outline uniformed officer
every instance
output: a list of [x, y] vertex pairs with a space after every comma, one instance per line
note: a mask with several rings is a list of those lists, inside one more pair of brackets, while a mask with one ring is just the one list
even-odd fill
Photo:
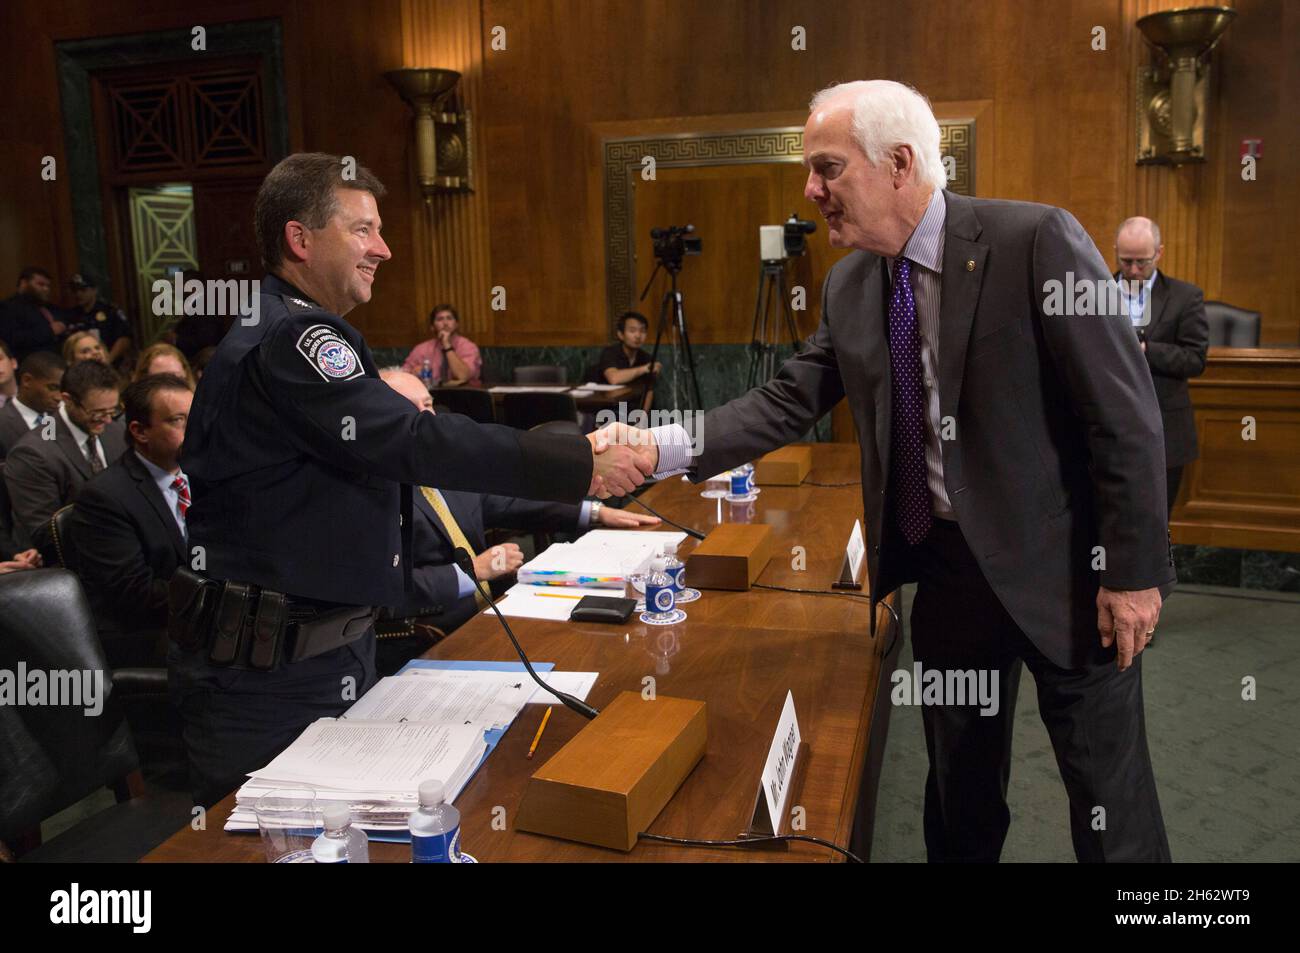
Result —
[[125, 314], [115, 305], [99, 296], [96, 279], [88, 275], [74, 274], [69, 282], [76, 303], [68, 315], [68, 334], [83, 330], [96, 332], [108, 355], [108, 363], [115, 366], [127, 355], [131, 344], [131, 329]]
[[342, 317], [370, 297], [377, 268], [392, 256], [382, 237], [377, 201], [385, 190], [372, 173], [329, 154], [290, 155], [270, 172], [256, 197], [255, 228], [268, 276], [262, 280], [256, 313], [237, 317], [197, 386], [182, 456], [194, 503], [187, 516], [191, 565], [173, 577], [169, 665], [172, 694], [180, 707], [196, 802], [211, 804], [239, 785], [247, 772], [265, 765], [317, 717], [339, 715], [375, 681], [372, 607], [402, 603], [410, 572], [411, 485], [424, 485], [557, 501], [626, 493], [642, 482], [651, 465], [631, 446], [606, 446], [597, 438], [542, 436], [501, 426], [480, 425], [463, 416], [423, 414], [381, 381], [363, 335]]

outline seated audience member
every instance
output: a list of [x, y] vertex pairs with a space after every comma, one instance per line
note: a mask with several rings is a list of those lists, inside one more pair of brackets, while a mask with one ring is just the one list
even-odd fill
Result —
[[0, 407], [0, 461], [5, 458], [9, 449], [27, 432], [45, 421], [58, 410], [62, 397], [62, 381], [66, 367], [65, 363], [57, 354], [39, 350], [25, 358], [18, 366], [15, 396]]
[[8, 345], [0, 340], [0, 409], [16, 396], [18, 383], [16, 374], [18, 363], [13, 357]]
[[1157, 268], [1163, 252], [1159, 226], [1146, 217], [1132, 217], [1120, 225], [1115, 242], [1121, 293], [1149, 366], [1163, 423], [1167, 488], [1167, 515], [1171, 514], [1179, 492], [1184, 467], [1198, 457], [1197, 429], [1187, 380], [1203, 373], [1206, 365], [1209, 332], [1202, 291], [1197, 286], [1167, 276]]
[[[413, 574], [415, 588], [406, 606], [393, 607], [390, 614], [400, 619], [417, 617], [420, 625], [434, 627], [446, 635], [473, 616], [483, 605], [473, 583], [453, 561], [454, 549], [462, 546], [472, 554], [476, 579], [488, 583], [513, 574], [523, 562], [523, 554], [515, 543], [505, 543], [485, 551], [485, 533], [488, 528], [507, 528], [528, 531], [583, 531], [591, 527], [638, 528], [659, 524], [658, 518], [608, 507], [596, 502], [568, 504], [530, 501], [511, 497], [418, 487], [414, 495]], [[387, 384], [421, 410], [433, 413], [433, 399], [416, 376], [399, 370], [387, 369], [380, 374]], [[381, 638], [379, 671], [388, 675], [424, 646], [414, 645], [405, 657], [397, 657]]]
[[203, 372], [208, 364], [215, 355], [217, 348], [214, 346], [207, 346], [198, 351], [191, 362], [196, 381], [201, 380]]
[[183, 353], [173, 345], [159, 342], [148, 347], [140, 354], [132, 380], [132, 384], [148, 376], [159, 374], [171, 374], [185, 379], [193, 389], [196, 380], [190, 365]]
[[82, 361], [70, 367], [63, 376], [63, 404], [47, 422], [27, 432], [10, 448], [3, 471], [14, 518], [15, 539], [37, 547], [48, 564], [58, 560], [49, 533], [49, 520], [60, 507], [75, 500], [85, 483], [117, 460], [125, 448], [122, 423], [112, 420], [119, 411], [119, 380], [115, 370], [97, 361]]
[[58, 352], [59, 342], [67, 330], [65, 323], [57, 317], [55, 308], [50, 303], [52, 280], [48, 272], [41, 268], [30, 266], [20, 271], [16, 294], [0, 303], [0, 338], [6, 341], [12, 350], [12, 355], [21, 362], [27, 355], [39, 351]]
[[105, 351], [105, 362], [116, 367], [120, 366], [129, 355], [132, 341], [130, 325], [123, 311], [99, 296], [95, 278], [74, 273], [69, 283], [76, 302], [70, 314], [69, 333], [81, 330], [93, 332], [102, 344]]
[[481, 384], [482, 357], [478, 346], [458, 332], [459, 320], [455, 308], [447, 303], [434, 308], [430, 314], [429, 326], [434, 337], [417, 345], [410, 353], [402, 366], [402, 370], [419, 377], [425, 361], [429, 362], [435, 384], [468, 383], [475, 386]]
[[150, 375], [130, 385], [123, 394], [128, 448], [118, 460], [83, 486], [73, 511], [70, 530], [77, 555], [77, 570], [92, 605], [110, 664], [116, 666], [157, 664], [167, 617], [167, 587], [172, 574], [185, 560], [185, 515], [190, 502], [188, 480], [180, 468], [179, 457], [193, 394], [186, 380], [174, 375]]
[[71, 332], [65, 340], [62, 349], [63, 359], [69, 366], [79, 361], [86, 360], [96, 360], [105, 364], [109, 364], [108, 353], [101, 342], [92, 332], [85, 330]]
[[630, 385], [639, 380], [643, 381], [642, 409], [648, 409], [653, 398], [652, 382], [653, 376], [662, 370], [662, 362], [651, 362], [651, 355], [642, 349], [648, 333], [648, 322], [645, 316], [635, 311], [627, 311], [619, 316], [616, 326], [616, 334], [620, 343], [609, 345], [600, 354], [596, 364], [588, 374], [589, 379], [601, 383]]

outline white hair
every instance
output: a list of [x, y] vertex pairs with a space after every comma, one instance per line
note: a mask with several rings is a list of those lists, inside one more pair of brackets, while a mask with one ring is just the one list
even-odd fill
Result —
[[833, 100], [847, 99], [852, 110], [852, 131], [864, 154], [875, 164], [887, 161], [893, 149], [901, 145], [909, 146], [914, 156], [918, 183], [941, 189], [946, 188], [947, 178], [940, 151], [940, 129], [927, 98], [910, 86], [889, 80], [872, 80], [834, 84], [817, 93], [811, 101], [809, 109], [813, 113]]

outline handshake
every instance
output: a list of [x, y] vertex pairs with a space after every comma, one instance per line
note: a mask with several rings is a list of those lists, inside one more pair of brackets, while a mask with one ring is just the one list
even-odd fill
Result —
[[646, 477], [654, 473], [658, 466], [659, 450], [652, 433], [631, 427], [624, 423], [616, 423], [587, 435], [593, 454], [593, 475], [588, 494], [604, 499], [614, 496], [624, 496], [643, 483]]

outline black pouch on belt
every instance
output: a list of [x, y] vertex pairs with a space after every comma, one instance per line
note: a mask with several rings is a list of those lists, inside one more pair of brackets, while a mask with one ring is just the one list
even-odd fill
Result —
[[257, 669], [270, 670], [278, 663], [287, 615], [286, 597], [281, 593], [263, 589], [259, 598], [253, 625], [253, 640], [248, 664]]
[[323, 613], [309, 620], [299, 622], [290, 661], [295, 662], [320, 655], [351, 643], [362, 637], [373, 624], [374, 610], [369, 606], [348, 606]]
[[213, 637], [209, 652], [209, 661], [216, 665], [229, 665], [239, 657], [240, 647], [254, 594], [252, 585], [227, 581], [223, 588], [218, 602], [213, 627]]
[[168, 597], [168, 637], [185, 651], [192, 651], [205, 642], [212, 614], [216, 604], [219, 587], [216, 583], [184, 567], [178, 567], [169, 582]]

